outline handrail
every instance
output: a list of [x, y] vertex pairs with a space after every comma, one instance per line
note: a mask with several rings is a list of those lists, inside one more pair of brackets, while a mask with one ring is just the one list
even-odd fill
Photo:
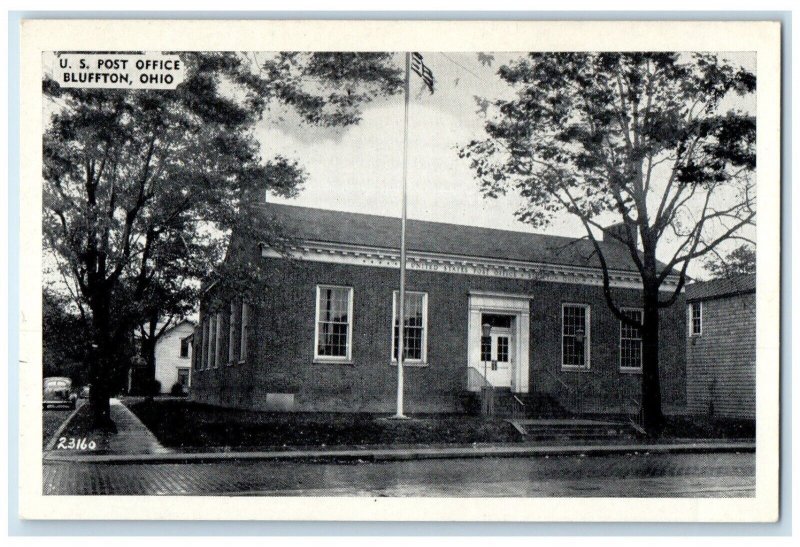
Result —
[[517, 395], [512, 395], [512, 418], [517, 419], [526, 417], [525, 404]]

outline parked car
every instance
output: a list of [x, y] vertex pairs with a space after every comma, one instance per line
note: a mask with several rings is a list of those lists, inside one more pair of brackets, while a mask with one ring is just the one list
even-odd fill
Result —
[[50, 377], [44, 379], [43, 386], [43, 408], [47, 408], [50, 406], [66, 406], [72, 409], [76, 408], [77, 395], [72, 388], [72, 382], [70, 378], [62, 377]]
[[88, 385], [83, 386], [80, 391], [79, 394], [79, 398], [84, 399], [88, 399], [90, 395], [91, 384], [86, 384]]

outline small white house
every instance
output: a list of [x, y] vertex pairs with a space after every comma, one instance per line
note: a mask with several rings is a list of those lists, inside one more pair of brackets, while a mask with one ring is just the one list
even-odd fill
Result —
[[159, 338], [155, 348], [155, 378], [160, 384], [162, 393], [170, 393], [173, 386], [177, 383], [181, 384], [187, 393], [191, 383], [190, 371], [192, 348], [191, 341], [195, 323], [189, 320], [183, 320], [169, 329]]

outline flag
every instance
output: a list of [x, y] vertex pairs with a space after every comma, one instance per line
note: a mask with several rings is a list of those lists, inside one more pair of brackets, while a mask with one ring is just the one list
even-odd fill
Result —
[[424, 64], [422, 55], [417, 52], [413, 52], [411, 56], [411, 68], [417, 75], [421, 77], [432, 95], [434, 92], [434, 78], [431, 70]]

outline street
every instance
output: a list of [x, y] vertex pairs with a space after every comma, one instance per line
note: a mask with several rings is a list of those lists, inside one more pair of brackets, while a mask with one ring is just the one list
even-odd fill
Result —
[[[45, 447], [55, 433], [62, 424], [71, 414], [73, 410], [67, 407], [50, 407], [43, 410], [42, 418], [43, 422], [43, 447]], [[78, 409], [86, 401], [82, 399], [78, 399], [77, 405]]]
[[402, 497], [406, 496], [517, 497], [744, 497], [753, 496], [755, 491], [755, 455], [751, 453], [714, 453], [710, 454], [632, 454], [584, 457], [568, 456], [556, 457], [459, 459], [347, 464], [243, 461], [230, 461], [200, 464], [127, 464], [48, 463], [44, 465], [44, 494], [79, 495], [190, 495], [339, 496]]

